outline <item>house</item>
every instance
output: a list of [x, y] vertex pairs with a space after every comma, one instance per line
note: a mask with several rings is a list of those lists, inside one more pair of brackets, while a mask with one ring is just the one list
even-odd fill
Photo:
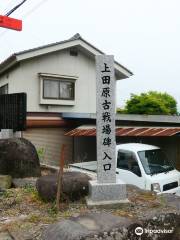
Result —
[[[74, 138], [65, 136], [66, 131], [77, 126], [76, 121], [64, 119], [61, 114], [65, 113], [76, 114], [80, 113], [87, 114], [96, 112], [96, 81], [95, 56], [100, 55], [104, 53], [86, 41], [78, 33], [71, 38], [67, 40], [43, 46], [13, 54], [0, 64], [0, 94], [25, 92], [27, 95], [27, 130], [21, 134], [34, 143], [44, 163], [58, 165], [60, 154], [60, 150], [62, 143], [66, 143], [66, 153], [65, 160], [70, 163], [73, 159]], [[114, 63], [115, 73], [115, 80], [121, 80], [130, 77], [132, 72], [117, 62]]]

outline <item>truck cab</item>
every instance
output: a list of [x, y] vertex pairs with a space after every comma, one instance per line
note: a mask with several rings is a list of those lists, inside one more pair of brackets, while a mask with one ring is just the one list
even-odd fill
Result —
[[150, 145], [145, 144], [133, 143], [129, 143], [127, 144], [121, 144], [116, 146], [117, 152], [117, 168], [116, 173], [118, 178], [122, 180], [126, 183], [135, 185], [140, 188], [157, 192], [158, 194], [163, 193], [169, 193], [180, 194], [180, 173], [174, 168], [173, 164], [167, 157], [163, 151], [158, 147]]
[[[167, 157], [163, 151], [158, 147], [150, 145], [137, 143], [128, 143], [116, 145], [116, 158], [117, 162], [116, 175], [116, 179], [122, 181], [127, 184], [132, 184], [142, 189], [155, 191], [157, 194], [168, 193], [176, 194], [180, 196], [180, 172], [176, 170], [173, 164]], [[79, 171], [87, 173], [93, 179], [97, 178], [96, 174], [97, 168], [97, 161], [93, 161], [89, 162], [86, 162], [70, 164], [70, 169], [74, 171]]]

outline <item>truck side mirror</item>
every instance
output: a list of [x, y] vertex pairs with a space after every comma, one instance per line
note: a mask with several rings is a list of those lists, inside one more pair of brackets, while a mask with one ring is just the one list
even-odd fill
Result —
[[142, 175], [140, 169], [138, 165], [136, 165], [132, 167], [132, 172], [138, 176], [141, 177]]

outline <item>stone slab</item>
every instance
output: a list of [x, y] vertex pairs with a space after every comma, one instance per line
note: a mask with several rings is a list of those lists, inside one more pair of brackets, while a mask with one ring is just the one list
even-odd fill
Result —
[[2, 139], [6, 139], [11, 138], [15, 135], [14, 134], [12, 129], [1, 129], [0, 134], [0, 138]]
[[108, 204], [116, 204], [121, 201], [127, 199], [126, 192], [126, 185], [118, 182], [119, 183], [108, 183], [100, 184], [96, 180], [92, 181], [89, 181], [89, 195], [87, 203], [92, 203], [94, 202], [96, 204], [101, 202], [103, 204], [107, 203]]
[[87, 213], [89, 214], [85, 214], [78, 217], [73, 217], [67, 220], [61, 221], [57, 223], [50, 225], [44, 232], [42, 238], [44, 240], [70, 240], [91, 239], [98, 239], [93, 237], [96, 235], [103, 235], [103, 234], [108, 232], [115, 228], [124, 227], [128, 228], [133, 222], [132, 220], [122, 217], [114, 216], [108, 213]]
[[129, 200], [128, 199], [115, 201], [116, 200], [112, 201], [100, 201], [96, 202], [91, 200], [92, 199], [86, 198], [86, 202], [89, 209], [94, 209], [92, 208], [101, 209], [118, 209], [126, 206], [130, 204]]
[[7, 189], [11, 187], [12, 183], [12, 177], [9, 175], [0, 175], [0, 189]]

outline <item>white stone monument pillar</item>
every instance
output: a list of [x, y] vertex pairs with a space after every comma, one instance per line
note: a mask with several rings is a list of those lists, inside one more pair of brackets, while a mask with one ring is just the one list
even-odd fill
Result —
[[126, 199], [126, 188], [125, 184], [116, 181], [116, 151], [115, 128], [115, 94], [116, 90], [115, 85], [114, 58], [113, 56], [102, 55], [98, 55], [96, 58], [96, 123], [96, 130], [97, 152], [97, 181], [89, 181], [89, 197], [87, 201], [87, 205], [101, 205], [108, 204], [119, 203]]
[[96, 91], [96, 130], [97, 152], [97, 177], [98, 183], [116, 183], [116, 160], [115, 162], [116, 154], [115, 127], [115, 89], [114, 66], [114, 61], [113, 56], [96, 56], [96, 82], [97, 80]]

